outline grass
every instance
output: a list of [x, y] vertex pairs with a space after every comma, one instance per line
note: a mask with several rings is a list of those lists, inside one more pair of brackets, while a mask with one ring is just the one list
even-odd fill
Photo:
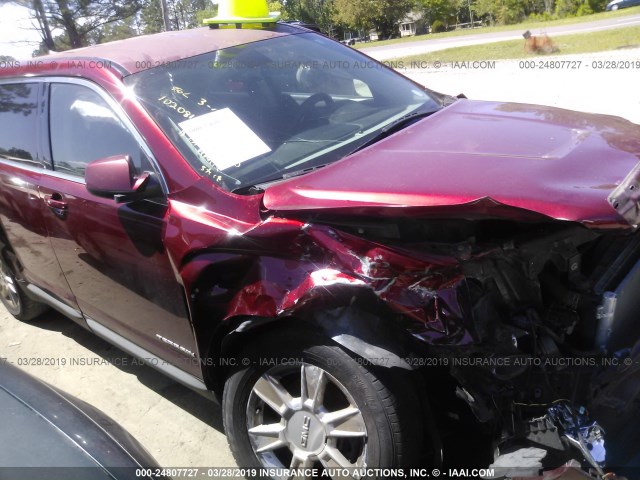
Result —
[[505, 31], [535, 29], [552, 27], [557, 26], [582, 23], [612, 18], [622, 17], [636, 14], [640, 14], [640, 7], [624, 8], [614, 12], [604, 12], [578, 17], [574, 17], [548, 21], [526, 21], [520, 24], [470, 29], [464, 29], [441, 33], [409, 37], [365, 43], [357, 43], [353, 48], [359, 49], [368, 48], [401, 43], [408, 43], [419, 41], [451, 37], [471, 35], [475, 34], [501, 32]]
[[393, 62], [401, 62], [408, 66], [413, 61], [431, 62], [438, 61], [445, 63], [449, 62], [493, 60], [529, 58], [539, 59], [555, 55], [560, 55], [598, 52], [636, 46], [640, 46], [640, 26], [634, 26], [596, 32], [560, 36], [552, 40], [559, 51], [553, 54], [547, 55], [525, 54], [524, 49], [524, 40], [505, 41], [471, 46], [458, 47], [417, 55], [393, 59]]

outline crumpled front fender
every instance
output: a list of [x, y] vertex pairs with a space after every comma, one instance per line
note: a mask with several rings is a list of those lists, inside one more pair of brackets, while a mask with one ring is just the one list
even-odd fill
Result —
[[[327, 305], [338, 296], [352, 297], [364, 292], [372, 293], [391, 310], [406, 318], [408, 331], [429, 344], [464, 345], [474, 341], [470, 310], [465, 286], [466, 280], [456, 260], [452, 258], [390, 248], [334, 229], [325, 225], [301, 224], [295, 235], [289, 227], [278, 241], [287, 248], [288, 258], [281, 258], [267, 252], [262, 256], [245, 250], [242, 254], [209, 252], [193, 259], [182, 269], [181, 274], [188, 288], [202, 288], [196, 280], [204, 268], [239, 269], [245, 269], [236, 284], [225, 287], [225, 292], [233, 297], [226, 303], [223, 320], [244, 317], [274, 318], [294, 315], [310, 302], [320, 300]], [[237, 237], [240, 242], [256, 245], [259, 228]], [[269, 244], [279, 243], [271, 236]]]

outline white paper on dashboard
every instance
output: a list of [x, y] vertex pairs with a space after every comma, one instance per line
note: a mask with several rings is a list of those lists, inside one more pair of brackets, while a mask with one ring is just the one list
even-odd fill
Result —
[[229, 108], [224, 108], [182, 122], [178, 125], [185, 132], [204, 154], [220, 170], [224, 170], [271, 151], [269, 147]]

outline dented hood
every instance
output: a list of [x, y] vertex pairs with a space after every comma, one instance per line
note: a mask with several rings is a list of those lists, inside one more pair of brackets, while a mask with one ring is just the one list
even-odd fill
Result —
[[334, 213], [348, 212], [397, 214], [399, 207], [415, 213], [452, 212], [501, 216], [507, 210], [513, 218], [515, 206], [524, 218], [530, 212], [561, 220], [575, 221], [599, 227], [629, 227], [629, 223], [610, 204], [613, 191], [625, 182], [637, 181], [632, 172], [640, 160], [640, 126], [619, 118], [531, 105], [461, 100], [433, 115], [410, 126], [370, 147], [317, 171], [281, 182], [268, 188], [263, 198], [264, 206], [273, 211], [330, 210]]

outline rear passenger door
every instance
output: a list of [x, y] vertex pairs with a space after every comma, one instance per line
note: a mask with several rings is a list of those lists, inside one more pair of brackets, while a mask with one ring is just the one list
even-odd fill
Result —
[[46, 125], [46, 112], [44, 100], [45, 84], [36, 81], [22, 82], [0, 82], [0, 220], [4, 244], [8, 243], [2, 253], [5, 259], [14, 264], [18, 278], [37, 286], [67, 305], [77, 309], [74, 297], [64, 277], [49, 240], [44, 219], [44, 205], [38, 193], [38, 186], [45, 171], [51, 174], [51, 164], [41, 141]]
[[177, 280], [162, 241], [162, 235], [167, 207], [165, 197], [118, 205], [113, 199], [97, 197], [86, 189], [84, 178], [85, 167], [92, 161], [116, 155], [130, 155], [138, 174], [147, 171], [160, 175], [153, 163], [151, 153], [117, 104], [96, 85], [79, 80], [51, 83], [49, 98], [50, 141], [54, 175], [42, 177], [40, 190], [44, 201], [53, 205], [47, 213], [46, 222], [53, 246], [69, 284], [90, 327], [119, 344], [125, 339], [143, 350], [199, 377], [201, 373], [183, 289]]

